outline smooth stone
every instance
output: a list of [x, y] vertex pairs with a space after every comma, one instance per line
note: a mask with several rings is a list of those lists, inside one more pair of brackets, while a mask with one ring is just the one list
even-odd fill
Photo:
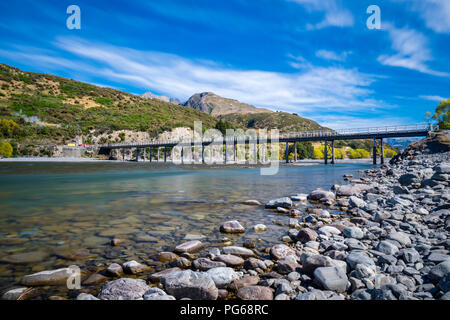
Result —
[[333, 192], [322, 190], [324, 189], [316, 189], [308, 195], [307, 199], [309, 200], [322, 201], [320, 202], [330, 201], [334, 201], [335, 199], [335, 195]]
[[318, 236], [317, 232], [309, 228], [302, 228], [297, 234], [297, 235], [296, 239], [301, 242], [304, 243], [311, 241], [316, 241], [316, 240]]
[[267, 226], [266, 226], [263, 224], [258, 224], [253, 227], [253, 228], [255, 232], [263, 232], [267, 230]]
[[193, 240], [181, 244], [175, 247], [175, 251], [181, 253], [193, 253], [197, 252], [201, 250], [205, 247], [205, 244], [204, 244], [198, 240]]
[[91, 275], [85, 280], [84, 279], [83, 285], [89, 285], [98, 284], [104, 282], [108, 280], [108, 277], [106, 277], [100, 274], [96, 273], [95, 273]]
[[376, 250], [383, 253], [387, 255], [394, 255], [399, 251], [398, 247], [391, 243], [391, 242], [384, 240], [379, 242], [376, 248]]
[[271, 200], [267, 203], [266, 202], [265, 208], [269, 208], [274, 209], [278, 207], [289, 209], [292, 208], [293, 204], [291, 199], [288, 197], [284, 197], [282, 198]]
[[254, 199], [250, 200], [246, 200], [242, 202], [241, 203], [241, 204], [248, 205], [256, 205], [254, 206], [262, 205], [262, 203], [257, 200], [253, 200]]
[[263, 286], [247, 286], [238, 290], [236, 294], [237, 297], [242, 300], [273, 300], [273, 293], [271, 289], [267, 287]]
[[132, 274], [136, 274], [144, 272], [149, 270], [150, 268], [147, 266], [137, 262], [134, 260], [130, 261], [129, 261], [123, 264], [123, 268], [126, 273]]
[[227, 246], [222, 249], [225, 254], [229, 254], [234, 255], [245, 257], [251, 257], [255, 256], [255, 253], [251, 250], [243, 247], [233, 246]]
[[151, 282], [155, 283], [161, 281], [161, 278], [165, 276], [176, 272], [181, 271], [181, 269], [177, 267], [173, 267], [173, 268], [166, 269], [155, 273], [151, 274], [149, 278]]
[[22, 288], [17, 288], [9, 290], [2, 295], [2, 300], [17, 300], [29, 289], [26, 287], [20, 287]]
[[319, 233], [327, 235], [337, 235], [341, 234], [341, 231], [335, 227], [331, 226], [323, 226], [318, 229]]
[[214, 282], [217, 288], [221, 289], [225, 288], [231, 283], [240, 277], [238, 275], [232, 268], [226, 267], [216, 267], [218, 268], [214, 268], [210, 269], [206, 272]]
[[233, 221], [228, 221], [223, 223], [220, 228], [220, 231], [226, 233], [243, 233], [247, 230], [236, 220], [231, 220]]
[[170, 266], [175, 267], [183, 268], [187, 268], [191, 266], [191, 261], [184, 257], [180, 257], [170, 262]]
[[[202, 271], [206, 271], [213, 268], [222, 267], [226, 267], [226, 263], [219, 261], [213, 261], [207, 258], [199, 258], [195, 260], [194, 259], [193, 264], [194, 268]], [[241, 258], [237, 257], [238, 258], [242, 260], [242, 264], [243, 262], [243, 260]]]
[[284, 244], [278, 244], [273, 246], [272, 246], [269, 252], [270, 255], [272, 259], [276, 260], [280, 260], [286, 257], [287, 256], [297, 256], [296, 251]]
[[226, 264], [228, 266], [232, 267], [236, 267], [240, 266], [244, 264], [244, 259], [243, 259], [240, 257], [234, 255], [228, 254], [223, 254], [216, 257], [215, 256], [215, 261], [221, 262]]
[[256, 275], [253, 276], [245, 276], [241, 278], [236, 280], [228, 286], [229, 289], [235, 291], [240, 289], [244, 287], [257, 285], [261, 279]]
[[178, 258], [178, 255], [172, 252], [162, 252], [158, 253], [158, 260], [162, 262], [170, 262]]
[[357, 264], [361, 264], [369, 266], [375, 266], [375, 262], [369, 257], [360, 253], [356, 252], [352, 252], [346, 257], [346, 261], [350, 267], [354, 269], [355, 268]]
[[109, 275], [116, 276], [120, 276], [123, 272], [123, 267], [116, 263], [112, 263], [111, 266], [110, 264], [106, 270], [106, 271]]
[[342, 268], [334, 267], [320, 267], [315, 270], [314, 273], [315, 278], [321, 285], [324, 289], [329, 290], [340, 292], [345, 292], [347, 286], [348, 280], [347, 276], [345, 272]]
[[393, 240], [398, 242], [402, 245], [405, 246], [409, 246], [411, 245], [411, 241], [410, 236], [403, 232], [392, 232], [394, 233], [389, 233], [386, 238], [390, 240]]
[[59, 268], [61, 269], [43, 271], [29, 275], [24, 276], [21, 280], [21, 285], [27, 286], [60, 285], [66, 284], [68, 278], [73, 274], [69, 268]]
[[172, 273], [161, 278], [161, 282], [166, 292], [178, 299], [185, 298], [189, 298], [193, 300], [216, 300], [218, 297], [218, 290], [214, 282], [207, 273], [196, 272], [189, 270]]
[[77, 297], [76, 300], [101, 300], [91, 294], [84, 293], [80, 293]]
[[362, 239], [364, 238], [364, 234], [362, 230], [360, 228], [356, 227], [345, 227], [343, 231], [344, 236], [345, 236], [349, 238]]
[[141, 299], [146, 291], [150, 289], [150, 288], [143, 279], [120, 278], [116, 280], [108, 282], [103, 288], [101, 292], [98, 297], [102, 300], [136, 300]]

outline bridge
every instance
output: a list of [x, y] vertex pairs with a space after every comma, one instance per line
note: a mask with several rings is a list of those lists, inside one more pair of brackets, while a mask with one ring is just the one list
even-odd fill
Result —
[[[314, 141], [324, 141], [324, 163], [328, 164], [328, 147], [330, 144], [331, 150], [331, 164], [335, 164], [335, 141], [340, 140], [373, 139], [373, 164], [377, 164], [377, 140], [379, 141], [380, 151], [380, 163], [384, 163], [383, 139], [389, 138], [412, 137], [416, 137], [427, 136], [430, 131], [438, 130], [438, 126], [431, 124], [416, 124], [412, 125], [392, 126], [350, 129], [305, 131], [279, 134], [277, 141], [273, 142], [285, 143], [286, 164], [289, 162], [289, 144], [294, 143], [294, 161], [297, 161], [297, 142]], [[256, 152], [256, 145], [263, 143], [272, 143], [271, 137], [267, 135], [267, 139], [261, 139], [256, 135], [246, 135], [244, 136], [225, 136], [222, 141], [218, 142], [212, 138], [156, 140], [138, 143], [121, 143], [100, 145], [100, 148], [107, 152], [116, 149], [136, 149], [136, 161], [139, 161], [140, 155], [140, 150], [144, 149], [144, 162], [145, 160], [145, 151], [148, 147], [150, 155], [150, 163], [152, 160], [152, 149], [157, 149], [159, 158], [159, 150], [163, 147], [164, 158], [164, 162], [167, 162], [167, 149], [177, 146], [181, 146], [181, 159], [183, 162], [183, 149], [198, 146], [202, 146], [202, 163], [205, 163], [205, 154], [204, 150], [205, 146], [223, 144], [225, 155], [225, 165], [227, 162], [227, 149], [230, 144], [233, 148], [234, 160], [236, 162], [236, 146], [239, 144], [253, 144]]]

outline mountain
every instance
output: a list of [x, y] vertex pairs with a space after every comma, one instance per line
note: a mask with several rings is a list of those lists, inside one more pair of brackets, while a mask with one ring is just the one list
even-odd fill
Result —
[[238, 126], [250, 128], [261, 129], [265, 128], [268, 129], [278, 129], [282, 132], [286, 132], [307, 131], [325, 129], [320, 125], [312, 120], [301, 117], [297, 115], [284, 112], [263, 112], [265, 113], [245, 114], [229, 114], [219, 117], [222, 119]]
[[222, 97], [215, 94], [211, 92], [204, 92], [195, 94], [189, 98], [186, 102], [181, 105], [198, 110], [204, 112], [213, 116], [221, 116], [229, 114], [244, 114], [267, 113], [273, 112], [267, 109], [259, 108], [254, 106], [240, 102], [236, 100]]
[[398, 148], [396, 149], [402, 150], [406, 149], [409, 145], [422, 139], [423, 138], [388, 138], [385, 142], [392, 146]]
[[153, 99], [157, 99], [166, 102], [174, 104], [178, 104], [177, 105], [181, 103], [181, 101], [175, 98], [164, 96], [157, 95], [149, 91], [140, 95], [141, 97], [146, 98]]

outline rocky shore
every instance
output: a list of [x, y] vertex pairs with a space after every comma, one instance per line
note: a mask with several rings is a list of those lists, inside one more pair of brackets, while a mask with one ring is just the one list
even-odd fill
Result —
[[[279, 244], [257, 251], [252, 243], [245, 243], [243, 247], [224, 242], [224, 246], [205, 250], [205, 244], [195, 239], [177, 245], [173, 252], [160, 252], [158, 259], [167, 263], [167, 269], [151, 274], [144, 262], [124, 261], [122, 265], [115, 263], [102, 272], [83, 276], [82, 289], [77, 291], [77, 300], [169, 300], [182, 299], [205, 300], [227, 299], [260, 300], [450, 300], [450, 257], [449, 253], [450, 207], [449, 179], [450, 175], [450, 152], [413, 152], [410, 148], [388, 165], [364, 171], [359, 180], [347, 175], [348, 184], [331, 186], [329, 190], [317, 189], [308, 194], [289, 195], [263, 204], [254, 199], [242, 202], [250, 207], [261, 206], [289, 217], [289, 228]], [[24, 299], [33, 295], [33, 290], [42, 286], [61, 285], [71, 276], [70, 269], [63, 268], [27, 275], [20, 280], [23, 287], [10, 290], [3, 295], [3, 299]], [[246, 228], [237, 221], [225, 221], [218, 228], [225, 236], [229, 233], [245, 234]], [[99, 293], [91, 294], [84, 285], [106, 282]], [[255, 231], [264, 232], [269, 226], [258, 224], [252, 227]], [[147, 279], [137, 279], [136, 275], [148, 274]]]

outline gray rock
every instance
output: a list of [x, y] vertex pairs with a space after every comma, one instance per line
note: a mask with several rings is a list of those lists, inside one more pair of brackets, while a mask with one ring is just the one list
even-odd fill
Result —
[[364, 234], [362, 230], [360, 228], [356, 227], [345, 227], [343, 231], [344, 236], [351, 238], [360, 239], [364, 238]]
[[278, 207], [286, 208], [288, 209], [292, 208], [293, 204], [291, 199], [288, 197], [285, 197], [277, 199], [273, 200], [271, 200], [264, 206], [267, 208], [275, 209]]
[[267, 287], [261, 286], [248, 286], [238, 290], [236, 294], [237, 297], [242, 300], [273, 300], [273, 293], [271, 289]]
[[80, 293], [77, 297], [76, 300], [101, 300], [97, 298], [91, 294], [84, 293]]
[[354, 269], [357, 266], [355, 265], [361, 264], [369, 266], [375, 266], [375, 262], [369, 257], [360, 253], [356, 252], [352, 252], [347, 256], [346, 261], [350, 267]]
[[218, 296], [218, 290], [214, 282], [207, 273], [197, 272], [190, 270], [183, 271], [179, 271], [162, 277], [161, 282], [166, 292], [178, 299], [185, 298], [189, 298], [193, 300], [216, 300]]
[[407, 234], [403, 232], [392, 232], [394, 233], [390, 233], [387, 235], [387, 239], [392, 240], [394, 240], [400, 243], [401, 245], [406, 246], [410, 246], [411, 244], [411, 240], [408, 234]]
[[376, 250], [383, 253], [387, 255], [394, 255], [400, 250], [394, 244], [388, 241], [384, 240], [382, 241], [380, 241], [376, 248]]
[[450, 260], [446, 260], [446, 261], [440, 263], [431, 268], [431, 269], [427, 275], [429, 279], [433, 281], [435, 283], [439, 282], [445, 275], [450, 274]]
[[367, 205], [367, 203], [363, 200], [355, 196], [350, 196], [349, 201], [350, 206], [353, 207], [361, 208]]
[[99, 296], [100, 300], [136, 300], [141, 299], [146, 291], [150, 289], [144, 280], [138, 279], [125, 278], [121, 278], [116, 280], [108, 282], [103, 288]]
[[272, 246], [269, 252], [272, 259], [276, 260], [280, 260], [286, 257], [287, 256], [296, 256], [296, 251], [284, 244], [277, 244], [273, 246]]
[[[194, 260], [193, 264], [195, 268], [199, 270], [204, 271], [214, 268], [221, 267], [226, 267], [226, 265], [224, 262], [218, 261], [213, 261], [207, 258], [201, 258]], [[242, 260], [242, 262], [241, 265], [243, 262]]]
[[324, 189], [317, 189], [310, 193], [307, 198], [310, 200], [325, 202], [328, 201], [335, 201], [335, 195], [333, 192], [322, 190]]
[[315, 278], [321, 285], [324, 289], [340, 292], [345, 292], [347, 287], [348, 279], [346, 273], [341, 268], [335, 267], [320, 267], [315, 270], [314, 273]]
[[414, 263], [420, 260], [420, 254], [416, 250], [412, 248], [407, 248], [409, 249], [402, 249], [400, 252], [400, 254], [405, 262], [406, 263]]
[[233, 221], [228, 221], [223, 223], [220, 228], [220, 231], [226, 233], [243, 233], [246, 231], [244, 227], [236, 220], [231, 220]]
[[237, 279], [239, 278], [237, 273], [231, 268], [227, 267], [220, 267], [216, 268], [210, 269], [206, 272], [214, 282], [216, 286], [216, 287], [220, 289], [225, 288], [231, 283]]
[[126, 273], [135, 274], [141, 273], [145, 271], [149, 270], [149, 267], [139, 263], [134, 260], [133, 260], [123, 264], [123, 268]]
[[39, 272], [29, 275], [24, 276], [21, 280], [21, 284], [25, 286], [32, 286], [55, 285], [65, 285], [69, 277], [73, 274], [69, 268], [62, 268], [60, 269], [43, 271]]
[[199, 251], [203, 249], [205, 246], [201, 241], [197, 240], [193, 240], [181, 244], [175, 247], [175, 251], [179, 253], [194, 253]]
[[255, 253], [251, 250], [243, 247], [233, 246], [227, 246], [222, 249], [225, 254], [229, 254], [234, 255], [245, 257], [251, 257], [255, 256]]

